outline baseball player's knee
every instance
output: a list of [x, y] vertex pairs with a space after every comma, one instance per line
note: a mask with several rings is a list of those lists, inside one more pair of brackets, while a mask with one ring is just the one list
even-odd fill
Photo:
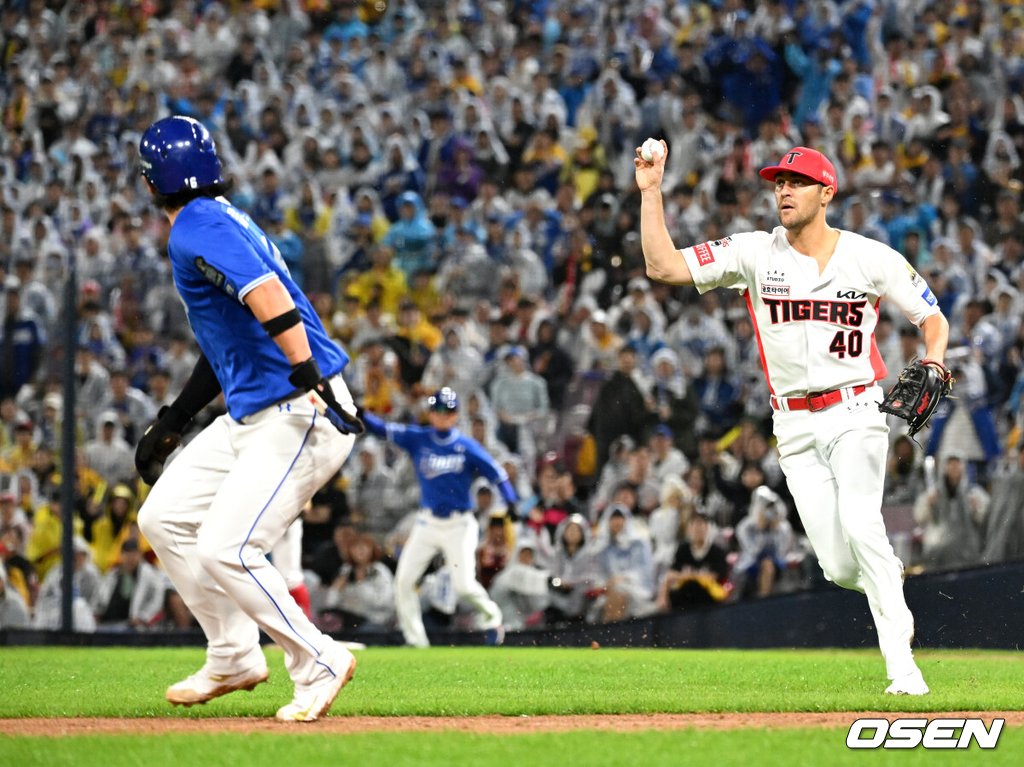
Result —
[[146, 502], [138, 512], [137, 521], [141, 532], [150, 544], [158, 546], [164, 542], [166, 536], [164, 528], [160, 521], [161, 515], [158, 506], [152, 503]]
[[452, 582], [453, 589], [457, 596], [461, 597], [475, 593], [478, 587], [482, 589], [476, 579], [467, 573], [466, 575], [457, 574], [453, 575]]
[[854, 562], [832, 563], [821, 562], [822, 568], [827, 579], [832, 582], [841, 587], [849, 589], [856, 589], [859, 582], [860, 574], [860, 569]]
[[396, 592], [402, 594], [408, 594], [413, 592], [419, 579], [418, 574], [412, 571], [412, 568], [404, 568], [400, 565], [396, 571], [395, 584]]
[[222, 540], [211, 534], [205, 534], [201, 528], [197, 540], [197, 554], [200, 565], [208, 572], [212, 573], [227, 567], [240, 567], [240, 561], [237, 549], [233, 546], [226, 546]]

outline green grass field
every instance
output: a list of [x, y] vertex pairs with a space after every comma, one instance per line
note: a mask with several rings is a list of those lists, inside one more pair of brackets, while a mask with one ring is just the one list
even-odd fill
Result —
[[[1024, 709], [1024, 656], [1018, 653], [929, 651], [917, 655], [933, 693], [923, 698], [884, 696], [884, 666], [877, 651], [720, 651], [446, 648], [423, 651], [382, 647], [358, 652], [359, 670], [332, 709], [332, 715], [439, 716], [641, 713], [1016, 710]], [[0, 736], [0, 765], [57, 764], [227, 764], [384, 764], [388, 765], [475, 764], [569, 765], [582, 764], [778, 764], [861, 763], [897, 759], [900, 764], [1019, 764], [1024, 750], [1024, 730], [1007, 726], [995, 751], [942, 752], [849, 752], [845, 746], [846, 729], [602, 732], [537, 733], [525, 735], [418, 732], [323, 736], [276, 734], [192, 734], [45, 738]], [[194, 671], [204, 661], [201, 649], [4, 648], [0, 653], [0, 717], [147, 717], [192, 718], [236, 716], [270, 717], [292, 694], [279, 650], [267, 650], [272, 679], [252, 693], [236, 693], [192, 709], [175, 709], [163, 700], [164, 687]]]

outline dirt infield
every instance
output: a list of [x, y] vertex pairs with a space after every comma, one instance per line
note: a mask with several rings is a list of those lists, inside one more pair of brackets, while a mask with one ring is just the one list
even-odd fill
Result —
[[1024, 725], [1024, 711], [1004, 712], [968, 712], [914, 713], [875, 712], [672, 714], [635, 715], [425, 717], [392, 717], [346, 716], [330, 717], [312, 724], [283, 724], [270, 719], [244, 718], [212, 718], [200, 719], [166, 718], [29, 718], [0, 720], [0, 735], [51, 737], [82, 735], [142, 735], [176, 733], [275, 733], [346, 734], [371, 732], [454, 731], [505, 735], [578, 730], [609, 730], [623, 732], [646, 730], [710, 729], [723, 730], [744, 728], [767, 729], [848, 727], [856, 718], [955, 718], [982, 717], [989, 727], [993, 718], [1004, 718], [1007, 725]]

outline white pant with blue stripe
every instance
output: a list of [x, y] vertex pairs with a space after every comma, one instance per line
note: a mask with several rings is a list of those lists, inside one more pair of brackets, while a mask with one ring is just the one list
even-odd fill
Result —
[[412, 531], [400, 554], [395, 580], [395, 595], [397, 616], [406, 644], [419, 647], [427, 647], [429, 643], [423, 622], [419, 597], [416, 591], [417, 584], [435, 556], [440, 552], [452, 573], [452, 584], [457, 597], [468, 601], [480, 615], [482, 629], [496, 628], [502, 624], [502, 615], [499, 607], [491, 600], [486, 591], [476, 578], [476, 553], [480, 535], [479, 525], [473, 513], [456, 513], [446, 518], [439, 518], [424, 508], [419, 513]]
[[[179, 592], [205, 632], [208, 641], [207, 662], [212, 673], [236, 673], [263, 664], [258, 628], [262, 628], [285, 651], [287, 668], [298, 689], [321, 683], [325, 677], [340, 672], [334, 666], [334, 644], [308, 620], [288, 592], [285, 577], [265, 558], [292, 523], [308, 500], [336, 473], [352, 449], [354, 436], [341, 435], [300, 396], [237, 421], [222, 415], [192, 440], [166, 467], [139, 514], [139, 524]], [[338, 402], [354, 413], [350, 394], [340, 375], [330, 381]]]

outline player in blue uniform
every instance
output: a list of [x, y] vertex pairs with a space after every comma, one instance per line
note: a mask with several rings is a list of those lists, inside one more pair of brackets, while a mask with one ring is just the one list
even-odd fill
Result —
[[[159, 415], [137, 445], [136, 464], [144, 480], [153, 486], [138, 521], [180, 594], [208, 637], [207, 662], [198, 672], [166, 690], [169, 702], [190, 706], [241, 688], [250, 690], [269, 676], [259, 642], [259, 627], [284, 649], [287, 669], [295, 684], [294, 700], [276, 713], [281, 721], [313, 721], [326, 711], [355, 671], [355, 657], [314, 627], [290, 595], [283, 577], [265, 558], [309, 499], [341, 467], [362, 427], [341, 374], [349, 357], [328, 338], [314, 310], [292, 280], [276, 248], [250, 218], [222, 197], [227, 190], [214, 144], [206, 128], [192, 118], [172, 117], [155, 122], [143, 135], [139, 149], [145, 180], [171, 224], [168, 248], [173, 276], [202, 354], [179, 398]], [[229, 411], [201, 432], [162, 470], [192, 418], [223, 390]]]
[[470, 495], [470, 488], [475, 476], [482, 475], [495, 484], [513, 515], [518, 499], [506, 473], [478, 442], [454, 428], [458, 418], [458, 400], [455, 391], [446, 387], [428, 397], [429, 427], [387, 423], [369, 413], [362, 413], [368, 432], [387, 439], [410, 453], [421, 488], [422, 506], [414, 527], [400, 555], [396, 575], [396, 611], [406, 643], [420, 648], [429, 646], [416, 589], [417, 583], [437, 553], [442, 553], [452, 572], [453, 588], [458, 596], [470, 602], [480, 614], [488, 644], [500, 644], [504, 636], [501, 611], [476, 578], [475, 556], [480, 532]]

